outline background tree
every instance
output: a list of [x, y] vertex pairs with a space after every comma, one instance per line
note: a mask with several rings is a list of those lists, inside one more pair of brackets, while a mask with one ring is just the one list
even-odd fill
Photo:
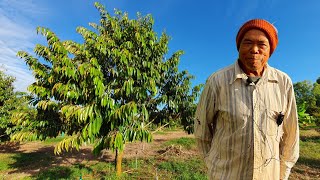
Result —
[[14, 89], [13, 83], [15, 80], [15, 78], [11, 76], [5, 74], [5, 71], [0, 70], [0, 142], [9, 140], [9, 136], [15, 129], [14, 125], [11, 122], [11, 117], [15, 112], [22, 111], [31, 111], [31, 109], [28, 105], [29, 95], [28, 97], [26, 93], [20, 92], [15, 92]]
[[306, 107], [307, 110], [310, 106], [315, 105], [316, 100], [312, 92], [313, 86], [311, 82], [305, 80], [305, 81], [294, 83], [294, 88], [296, 97], [296, 101], [298, 106], [303, 104], [307, 102]]
[[295, 93], [297, 102], [298, 111], [300, 124], [304, 125], [311, 124], [314, 120], [318, 124], [317, 122], [320, 121], [320, 86], [317, 82], [313, 84], [309, 81], [301, 81], [303, 82], [298, 82], [294, 84]]
[[16, 125], [24, 128], [12, 136], [12, 140], [27, 140], [44, 139], [56, 136], [63, 132], [69, 135], [55, 146], [55, 153], [59, 154], [65, 150], [77, 149], [84, 143], [94, 143], [94, 153], [98, 153], [105, 148], [110, 149], [116, 152], [117, 166], [117, 174], [121, 174], [121, 167], [122, 153], [126, 142], [131, 142], [136, 140], [149, 142], [153, 139], [150, 129], [150, 124], [164, 125], [171, 121], [176, 121], [182, 123], [188, 132], [193, 132], [192, 119], [195, 108], [195, 101], [202, 86], [195, 86], [192, 90], [190, 81], [193, 77], [186, 71], [178, 72], [179, 57], [183, 54], [182, 50], [177, 52], [167, 59], [165, 55], [168, 51], [169, 37], [164, 33], [158, 38], [153, 29], [153, 20], [150, 14], [144, 17], [139, 14], [137, 19], [130, 20], [127, 14], [117, 10], [114, 16], [110, 15], [100, 3], [94, 3], [101, 15], [100, 24], [90, 23], [92, 30], [79, 26], [76, 31], [83, 36], [84, 42], [80, 44], [72, 41], [62, 41], [52, 32], [48, 29], [39, 27], [36, 31], [46, 37], [48, 46], [38, 45], [34, 48], [38, 58], [32, 56], [25, 52], [19, 52], [18, 56], [23, 58], [34, 74], [36, 81], [27, 88], [34, 95], [33, 103], [37, 109], [37, 113], [34, 119], [25, 112], [15, 114], [13, 121]]
[[314, 83], [313, 87], [312, 92], [316, 100], [316, 107], [320, 107], [320, 83], [318, 83], [319, 78], [320, 79], [319, 77], [316, 83]]
[[320, 79], [319, 77], [316, 83], [314, 83], [313, 87], [312, 92], [316, 100], [315, 106], [314, 106], [310, 108], [310, 112], [315, 119], [315, 122], [318, 127], [320, 127], [320, 83], [319, 85], [318, 80], [320, 80]]
[[14, 94], [13, 90], [14, 88], [13, 86], [14, 78], [11, 76], [6, 75], [3, 71], [0, 70], [0, 138], [2, 142], [8, 138], [6, 131], [8, 126], [10, 126], [10, 122], [11, 112], [14, 108], [12, 102], [13, 97], [14, 99]]

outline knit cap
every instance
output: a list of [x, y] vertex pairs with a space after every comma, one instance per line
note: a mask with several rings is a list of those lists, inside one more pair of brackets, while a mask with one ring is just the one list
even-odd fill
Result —
[[257, 29], [263, 31], [266, 35], [269, 41], [270, 45], [270, 57], [274, 50], [275, 50], [278, 43], [278, 33], [276, 27], [267, 21], [262, 19], [252, 19], [243, 24], [239, 30], [236, 39], [237, 48], [239, 51], [240, 44], [246, 32], [252, 29]]

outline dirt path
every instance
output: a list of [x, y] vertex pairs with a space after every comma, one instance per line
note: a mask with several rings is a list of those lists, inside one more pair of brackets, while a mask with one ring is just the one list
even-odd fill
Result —
[[[114, 154], [109, 150], [103, 150], [101, 154], [97, 159], [92, 153], [92, 145], [82, 146], [79, 152], [75, 151], [71, 153], [65, 153], [59, 156], [54, 155], [54, 145], [47, 145], [41, 142], [28, 142], [26, 143], [17, 144], [9, 143], [5, 145], [0, 145], [0, 153], [22, 153], [31, 154], [40, 153], [48, 155], [53, 159], [52, 165], [68, 165], [85, 161], [90, 161], [94, 160], [103, 161], [109, 161], [109, 162], [114, 160]], [[133, 143], [128, 143], [125, 145], [124, 158], [143, 157], [154, 156], [158, 154], [159, 149], [164, 142], [182, 137], [193, 137], [193, 135], [189, 135], [182, 131], [172, 131], [161, 134], [154, 134], [152, 143], [137, 142]]]

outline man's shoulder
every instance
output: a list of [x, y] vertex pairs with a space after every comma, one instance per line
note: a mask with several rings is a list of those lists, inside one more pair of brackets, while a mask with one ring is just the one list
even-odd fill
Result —
[[231, 65], [224, 67], [211, 74], [208, 78], [207, 81], [217, 80], [221, 79], [225, 79], [226, 75], [227, 74], [234, 73], [234, 64], [231, 64]]
[[288, 74], [276, 68], [269, 66], [270, 70], [270, 75], [274, 78], [279, 81], [283, 81], [288, 83], [291, 84], [292, 84], [292, 81]]

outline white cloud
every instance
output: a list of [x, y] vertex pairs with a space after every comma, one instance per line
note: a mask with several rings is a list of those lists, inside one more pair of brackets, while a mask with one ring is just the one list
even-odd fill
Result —
[[44, 9], [35, 5], [37, 3], [30, 1], [4, 0], [0, 2], [0, 22], [1, 26], [0, 31], [0, 65], [7, 70], [6, 73], [15, 77], [16, 79], [14, 84], [15, 90], [20, 91], [27, 91], [27, 86], [34, 82], [34, 79], [31, 72], [23, 60], [16, 56], [17, 52], [21, 50], [31, 53], [37, 39], [35, 29], [35, 25], [32, 24], [35, 17], [42, 13], [46, 12]]

